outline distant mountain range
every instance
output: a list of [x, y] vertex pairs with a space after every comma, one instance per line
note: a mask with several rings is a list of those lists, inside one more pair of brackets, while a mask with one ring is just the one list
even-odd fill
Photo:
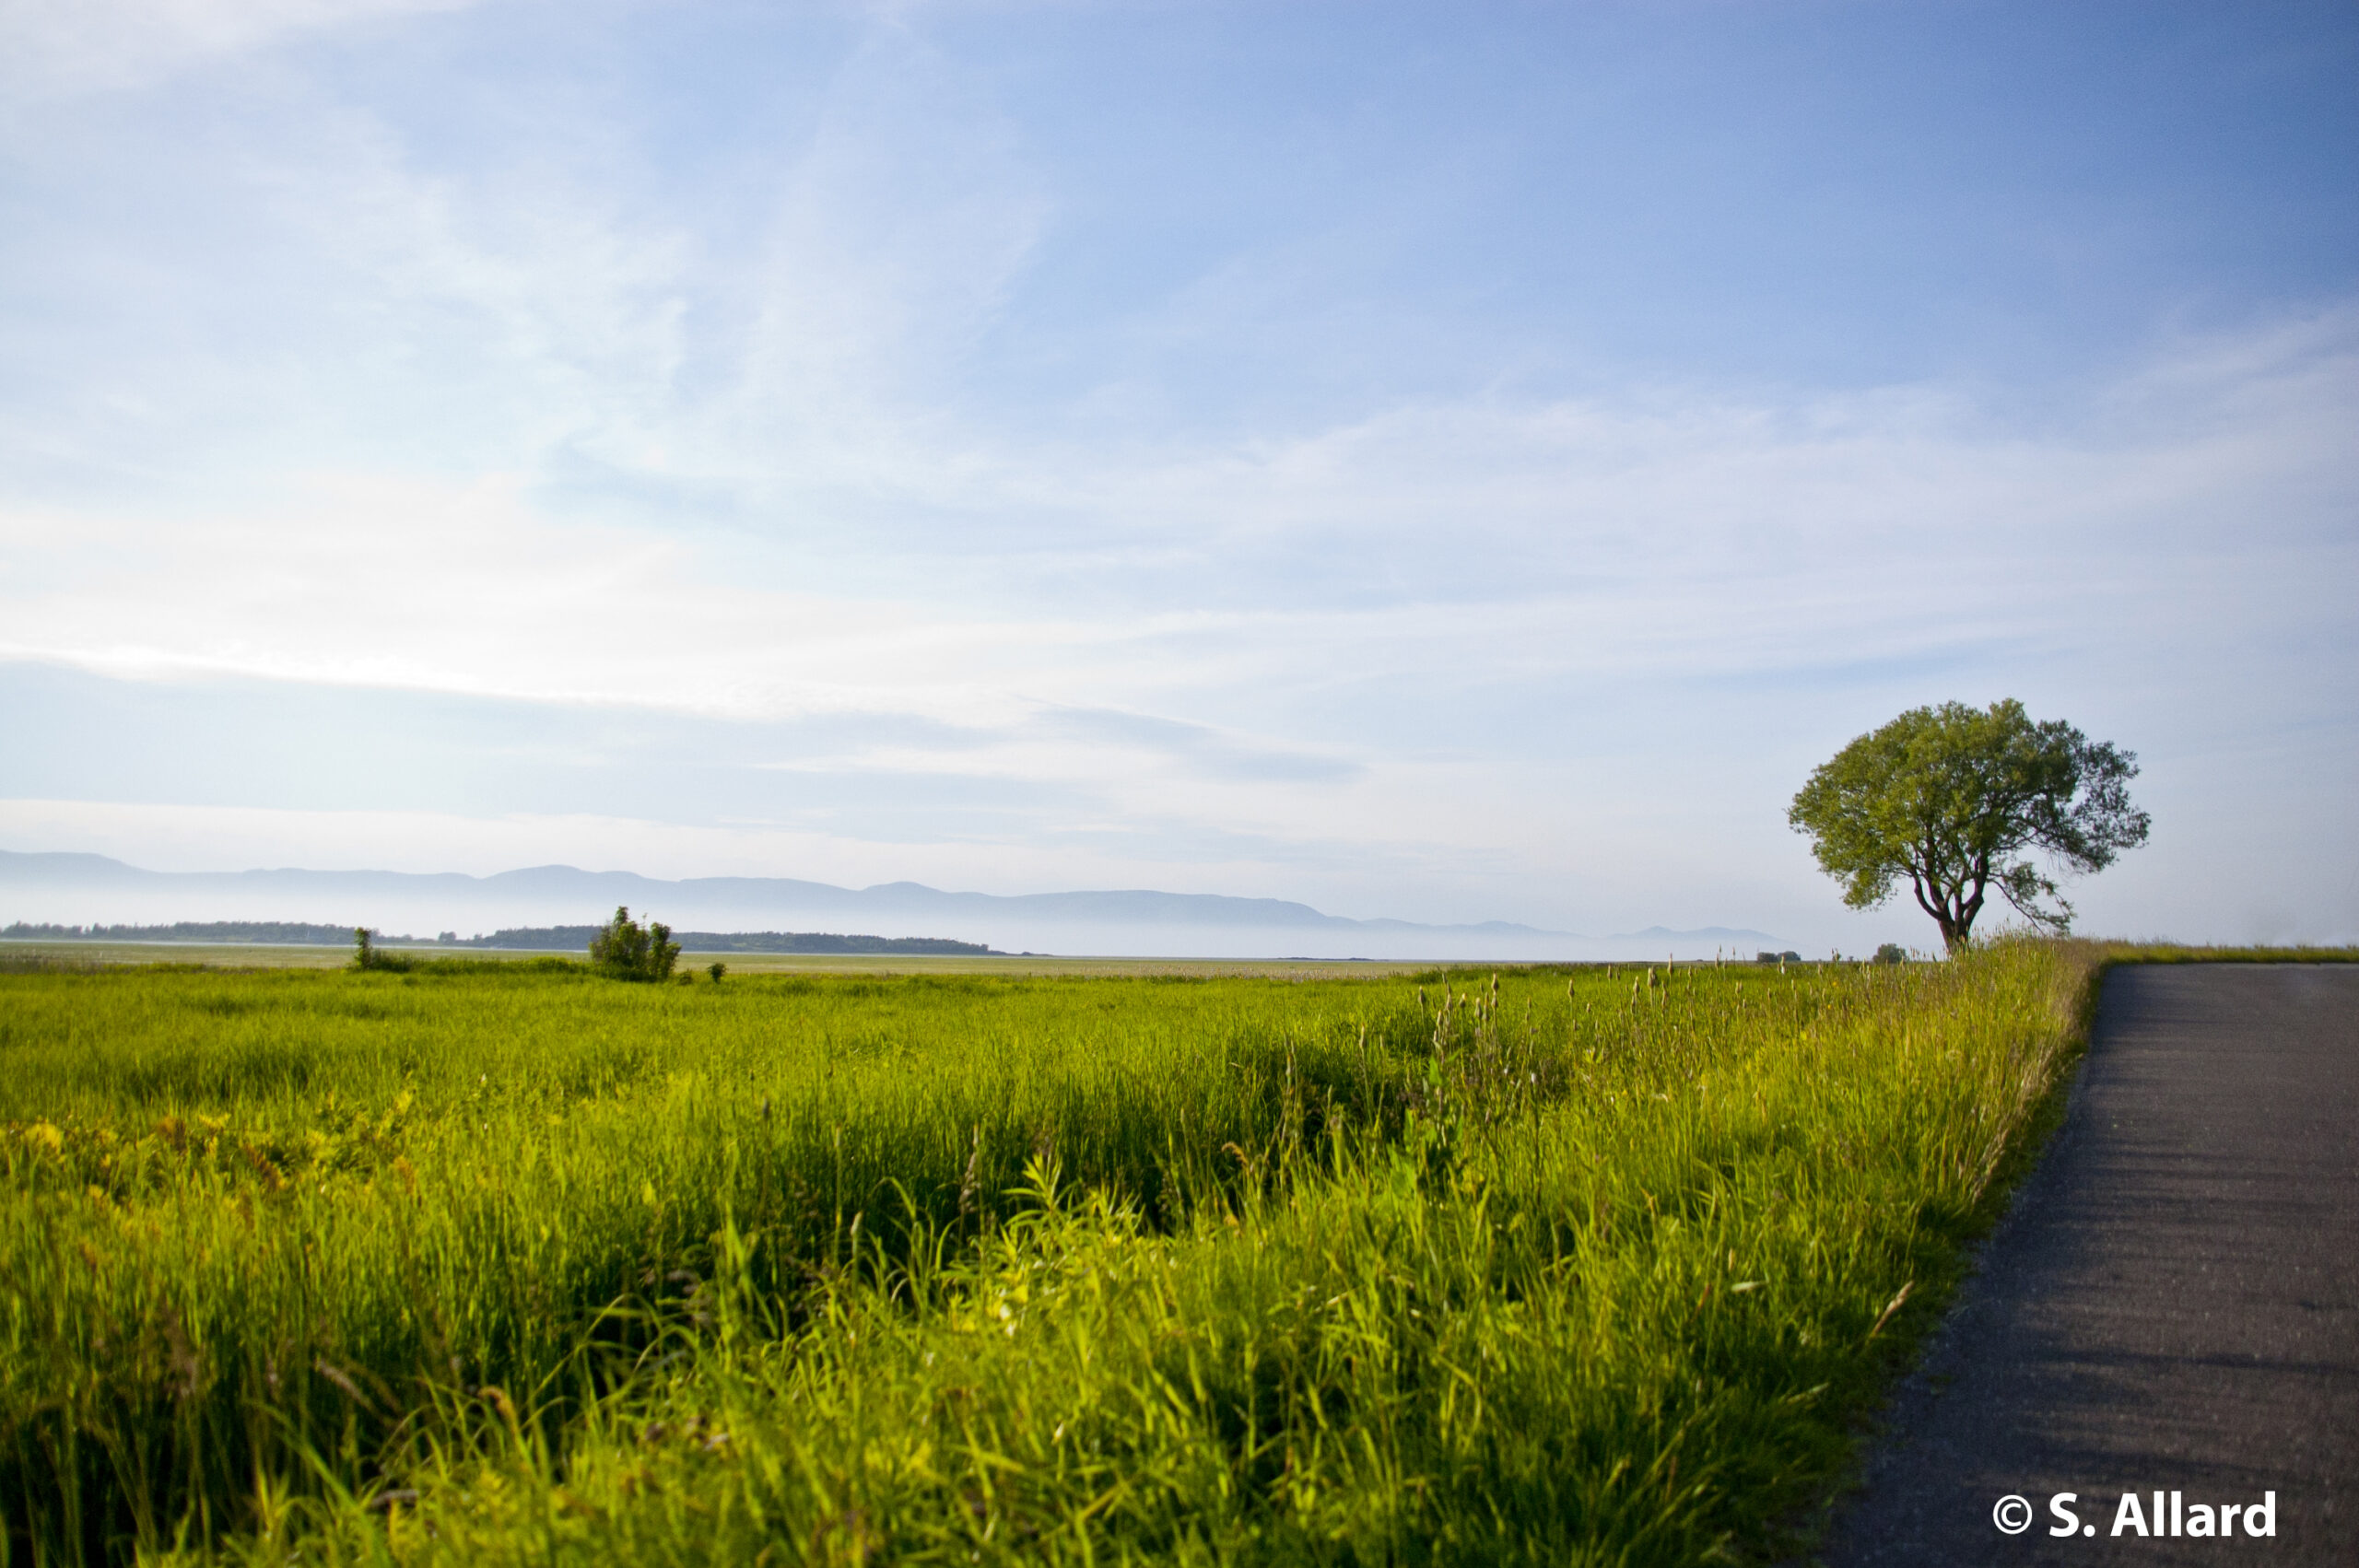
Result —
[[601, 911], [620, 906], [647, 909], [727, 907], [899, 914], [1015, 914], [1061, 923], [1244, 926], [1567, 935], [1508, 922], [1439, 926], [1393, 919], [1354, 920], [1289, 901], [1142, 890], [1096, 891], [1006, 895], [939, 890], [910, 881], [855, 890], [794, 879], [724, 877], [661, 880], [624, 872], [588, 872], [561, 864], [524, 869], [478, 878], [460, 873], [255, 870], [238, 872], [157, 872], [92, 854], [0, 852], [0, 886], [29, 888], [49, 883], [92, 889], [121, 888], [249, 895], [264, 890], [306, 904], [351, 904], [388, 898], [409, 904], [442, 895], [460, 903], [561, 903]]
[[489, 875], [274, 869], [228, 872], [160, 872], [90, 853], [0, 853], [0, 918], [43, 922], [108, 923], [243, 920], [304, 925], [422, 930], [570, 926], [624, 905], [684, 930], [692, 920], [706, 936], [742, 935], [791, 923], [886, 932], [872, 940], [930, 939], [1012, 950], [1178, 953], [1209, 947], [1241, 956], [1294, 934], [1362, 957], [1382, 950], [1410, 955], [1539, 956], [1569, 953], [1574, 943], [1630, 947], [1773, 944], [1766, 933], [1723, 926], [1675, 931], [1663, 927], [1597, 939], [1502, 921], [1449, 925], [1332, 916], [1295, 901], [1144, 890], [1086, 891], [1009, 895], [944, 891], [909, 881], [856, 889], [785, 878], [717, 877], [668, 880], [552, 864]]
[[1682, 930], [1673, 930], [1658, 925], [1636, 932], [1619, 933], [1606, 940], [1628, 942], [1644, 942], [1660, 939], [1680, 942], [1714, 941], [1770, 942], [1776, 940], [1766, 933], [1752, 930], [1717, 926]]

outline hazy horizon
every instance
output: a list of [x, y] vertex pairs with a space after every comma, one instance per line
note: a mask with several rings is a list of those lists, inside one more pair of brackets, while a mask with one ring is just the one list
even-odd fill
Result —
[[513, 4], [511, 0], [109, 0], [0, 15], [0, 850], [96, 853], [163, 872], [297, 865], [481, 875], [539, 863], [1023, 894], [1112, 887], [1292, 900], [1340, 916], [1583, 931], [1747, 927], [1809, 954], [1934, 942], [1910, 900], [1848, 912], [1783, 813], [1813, 765], [1907, 707], [2010, 696], [2139, 754], [2153, 842], [2067, 892], [2092, 933], [2227, 941], [2359, 941], [2359, 14], [2344, 4], [1491, 5]]
[[1353, 919], [1288, 902], [1143, 890], [1078, 890], [1007, 896], [898, 883], [854, 889], [780, 879], [662, 880], [563, 866], [519, 868], [490, 877], [286, 868], [163, 874], [110, 860], [83, 867], [93, 857], [0, 853], [0, 925], [150, 925], [237, 919], [369, 928], [428, 940], [441, 930], [474, 938], [505, 929], [594, 923], [623, 904], [679, 929], [718, 931], [794, 930], [981, 942], [998, 950], [1145, 956], [1453, 958], [1529, 961], [1709, 955], [1777, 941], [1766, 932], [1731, 929], [1595, 933], [1552, 931], [1503, 922], [1447, 926], [1395, 918]]

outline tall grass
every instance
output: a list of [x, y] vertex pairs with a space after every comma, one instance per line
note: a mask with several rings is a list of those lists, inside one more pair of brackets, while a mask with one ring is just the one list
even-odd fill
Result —
[[2091, 955], [2026, 944], [1942, 965], [1511, 974], [1335, 982], [783, 978], [635, 989], [564, 972], [25, 974], [0, 980], [0, 1268], [8, 1282], [0, 1395], [0, 1502], [13, 1554], [65, 1562], [151, 1553], [333, 1561], [1687, 1562], [1772, 1552], [1843, 1461], [1850, 1423], [1943, 1293], [2080, 1034]]

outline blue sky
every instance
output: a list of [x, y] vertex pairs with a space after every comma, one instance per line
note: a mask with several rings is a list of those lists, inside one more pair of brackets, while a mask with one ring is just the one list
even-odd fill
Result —
[[2013, 696], [2140, 753], [2154, 842], [2076, 893], [2090, 930], [2217, 939], [2359, 937], [2354, 590], [2359, 577], [2359, 16], [2348, 5], [603, 5], [115, 0], [0, 13], [0, 848], [93, 849], [166, 869], [294, 864], [487, 872], [534, 862], [1027, 891], [1123, 885], [1294, 897], [1338, 913], [1606, 930], [1723, 922], [1846, 949], [1931, 932], [1911, 910], [1848, 915], [1781, 813], [1812, 765], [1906, 706]]

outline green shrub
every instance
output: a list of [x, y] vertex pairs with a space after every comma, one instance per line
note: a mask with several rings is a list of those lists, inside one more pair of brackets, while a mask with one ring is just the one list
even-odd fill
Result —
[[629, 917], [628, 907], [618, 907], [611, 922], [594, 936], [588, 946], [593, 967], [615, 978], [636, 981], [660, 982], [671, 977], [681, 948], [670, 940], [670, 928], [659, 921], [643, 928]]
[[403, 973], [415, 967], [415, 959], [387, 954], [374, 945], [374, 933], [368, 928], [356, 927], [354, 932], [356, 952], [352, 965], [356, 970]]

